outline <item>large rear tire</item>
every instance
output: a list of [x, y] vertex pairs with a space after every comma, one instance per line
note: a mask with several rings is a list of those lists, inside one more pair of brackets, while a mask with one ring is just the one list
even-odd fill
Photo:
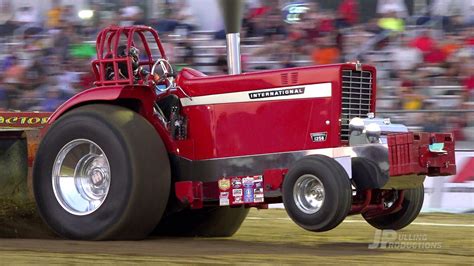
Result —
[[183, 210], [177, 213], [171, 214], [167, 217], [164, 217], [162, 221], [154, 233], [158, 235], [177, 236], [182, 236], [217, 237], [230, 237], [236, 233], [245, 219], [250, 209], [242, 207], [238, 208], [222, 207], [213, 207], [199, 210]]
[[283, 183], [283, 200], [286, 211], [292, 220], [304, 229], [311, 231], [319, 232], [331, 230], [342, 222], [350, 211], [352, 191], [350, 180], [343, 167], [333, 159], [322, 155], [311, 155], [298, 160], [290, 170], [286, 176]]
[[412, 189], [408, 189], [404, 191], [404, 198], [402, 204], [401, 209], [397, 212], [381, 216], [369, 217], [363, 213], [362, 215], [367, 222], [374, 227], [378, 229], [385, 230], [383, 229], [399, 230], [407, 226], [413, 222], [419, 214], [423, 204], [424, 198], [424, 187], [422, 184], [420, 187]]
[[164, 144], [150, 123], [137, 113], [121, 107], [101, 104], [95, 104], [77, 108], [67, 113], [51, 126], [40, 145], [35, 162], [33, 183], [35, 198], [40, 215], [53, 231], [64, 238], [88, 240], [134, 239], [141, 239], [147, 236], [159, 222], [166, 207], [170, 189], [170, 169], [168, 156]]

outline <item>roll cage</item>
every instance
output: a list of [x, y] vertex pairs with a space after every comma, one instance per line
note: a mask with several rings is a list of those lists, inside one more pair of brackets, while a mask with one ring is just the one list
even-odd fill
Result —
[[[131, 46], [135, 46], [135, 42], [134, 38], [137, 37], [142, 42], [145, 54], [146, 59], [144, 60], [140, 57], [139, 66], [148, 66], [150, 69], [156, 61], [153, 57], [150, 45], [147, 40], [147, 34], [151, 34], [152, 38], [155, 42], [162, 58], [167, 59], [164, 49], [158, 35], [157, 31], [150, 27], [146, 26], [132, 26], [128, 27], [110, 26], [104, 29], [97, 35], [96, 45], [97, 59], [92, 61], [92, 67], [96, 80], [93, 85], [98, 86], [123, 85], [134, 85], [134, 79], [132, 74], [127, 77], [121, 77], [120, 75], [116, 75], [110, 80], [106, 79], [106, 68], [112, 64], [114, 73], [118, 73], [119, 67], [119, 63], [126, 63], [128, 69], [128, 73], [133, 73], [132, 69], [132, 65], [130, 57], [118, 57], [117, 52], [119, 46], [125, 44], [127, 54], [129, 51]], [[125, 38], [126, 43], [122, 43]]]

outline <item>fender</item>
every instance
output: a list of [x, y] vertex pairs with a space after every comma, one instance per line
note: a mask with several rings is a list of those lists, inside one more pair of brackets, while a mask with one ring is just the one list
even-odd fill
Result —
[[[154, 119], [153, 106], [154, 102], [158, 97], [154, 90], [150, 89], [150, 87], [145, 85], [138, 85], [123, 86], [107, 86], [95, 87], [84, 91], [74, 96], [59, 107], [50, 117], [46, 126], [41, 131], [41, 136], [44, 136], [51, 125], [64, 114], [78, 107], [89, 104], [98, 103], [108, 103], [124, 106], [128, 108], [132, 107], [132, 109], [147, 119], [153, 126], [162, 139], [169, 151], [175, 151], [176, 147], [167, 130], [157, 119]], [[133, 106], [129, 106], [131, 102]]]
[[67, 112], [80, 106], [87, 104], [101, 102], [116, 102], [120, 100], [137, 100], [141, 103], [138, 112], [150, 121], [150, 118], [153, 114], [153, 102], [156, 98], [156, 93], [147, 86], [133, 85], [129, 86], [104, 86], [92, 88], [84, 91], [74, 96], [59, 107], [50, 117], [48, 121], [47, 128], [53, 124], [60, 117]]

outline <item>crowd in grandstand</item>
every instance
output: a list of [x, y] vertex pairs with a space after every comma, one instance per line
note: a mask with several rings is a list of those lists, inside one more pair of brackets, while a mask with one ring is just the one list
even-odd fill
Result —
[[[272, 0], [248, 0], [246, 7], [241, 35], [243, 47], [243, 71], [250, 71], [315, 64], [327, 64], [358, 60], [376, 65], [378, 69], [379, 109], [412, 111], [410, 116], [400, 114], [401, 121], [413, 126], [422, 126], [425, 130], [436, 131], [451, 129], [457, 132], [458, 139], [470, 138], [467, 128], [474, 127], [474, 112], [452, 113], [448, 115], [419, 112], [417, 110], [474, 110], [474, 8], [471, 4], [457, 5], [473, 1], [434, 1], [421, 14], [409, 14], [403, 0], [378, 0], [377, 16], [363, 23], [358, 12], [360, 3], [356, 0], [343, 0], [336, 10], [325, 10], [318, 6], [317, 1], [306, 1], [305, 12], [299, 16], [297, 21], [285, 21], [283, 7]], [[212, 68], [200, 68], [192, 32], [201, 29], [191, 9], [184, 0], [168, 1], [161, 17], [145, 18], [143, 9], [134, 0], [123, 0], [115, 11], [97, 2], [91, 6], [95, 16], [88, 20], [80, 20], [73, 5], [63, 5], [60, 0], [54, 0], [52, 8], [44, 14], [39, 14], [27, 5], [12, 11], [11, 1], [3, 1], [0, 10], [0, 37], [2, 41], [0, 49], [0, 110], [28, 110], [51, 111], [74, 94], [91, 86], [94, 80], [89, 62], [95, 55], [94, 39], [97, 33], [102, 27], [113, 24], [123, 25], [144, 24], [151, 25], [159, 31], [174, 64], [194, 67], [212, 75], [226, 72], [225, 49], [213, 49]], [[212, 45], [225, 38], [224, 30], [212, 33], [207, 45]]]

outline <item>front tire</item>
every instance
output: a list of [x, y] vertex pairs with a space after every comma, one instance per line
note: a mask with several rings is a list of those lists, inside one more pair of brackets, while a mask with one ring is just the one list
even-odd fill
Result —
[[423, 204], [424, 198], [424, 188], [423, 183], [420, 187], [412, 189], [405, 190], [404, 194], [404, 198], [402, 204], [402, 208], [397, 212], [381, 216], [369, 216], [362, 214], [364, 218], [369, 224], [378, 229], [385, 230], [383, 229], [399, 230], [407, 226], [413, 222], [419, 214]]
[[141, 239], [147, 236], [160, 220], [166, 206], [170, 189], [170, 169], [168, 156], [163, 143], [151, 124], [138, 114], [125, 108], [109, 105], [95, 104], [77, 108], [67, 113], [52, 125], [40, 145], [34, 167], [33, 187], [37, 205], [40, 215], [53, 231], [64, 238], [88, 240], [130, 239]]
[[351, 207], [351, 200], [352, 192], [350, 180], [343, 167], [333, 159], [322, 155], [311, 155], [303, 158], [296, 162], [285, 177], [283, 184], [283, 200], [285, 208], [288, 214], [293, 221], [303, 228], [310, 231], [319, 232], [331, 230], [342, 222], [347, 215]]

